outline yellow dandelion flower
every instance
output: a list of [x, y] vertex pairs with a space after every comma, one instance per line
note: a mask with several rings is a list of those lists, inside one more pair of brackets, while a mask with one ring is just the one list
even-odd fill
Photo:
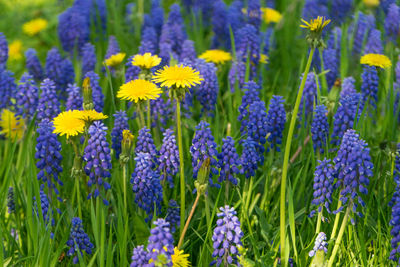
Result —
[[126, 55], [125, 53], [118, 53], [111, 56], [107, 59], [105, 60], [105, 64], [110, 67], [115, 67], [122, 63]]
[[144, 69], [150, 69], [160, 64], [161, 60], [161, 58], [156, 55], [152, 55], [151, 53], [145, 53], [144, 55], [140, 55], [140, 54], [134, 56], [134, 57], [132, 60], [132, 64], [133, 66], [137, 66]]
[[363, 56], [362, 56], [359, 63], [367, 65], [372, 66], [383, 68], [388, 68], [392, 66], [392, 64], [390, 60], [387, 56], [379, 54], [367, 54]]
[[20, 60], [22, 57], [22, 43], [20, 40], [16, 40], [11, 43], [10, 44], [8, 48], [8, 53], [10, 60]]
[[184, 252], [183, 250], [179, 250], [176, 246], [174, 249], [174, 253], [171, 257], [173, 265], [173, 267], [187, 267], [191, 266], [189, 260], [188, 261], [189, 254], [184, 254]]
[[196, 85], [201, 83], [204, 79], [200, 77], [199, 72], [195, 70], [190, 67], [181, 65], [176, 65], [174, 66], [166, 66], [162, 69], [157, 71], [153, 77], [153, 81], [157, 83], [161, 83], [161, 87], [170, 87], [174, 86], [177, 88], [189, 88]]
[[272, 22], [274, 23], [278, 23], [281, 19], [282, 17], [281, 13], [276, 10], [271, 8], [265, 7], [266, 8], [261, 8], [262, 16], [263, 19], [266, 24], [268, 24]]
[[368, 7], [378, 7], [380, 4], [380, 0], [363, 0], [363, 3]]
[[268, 63], [268, 59], [269, 59], [267, 55], [263, 54], [260, 54], [259, 62], [263, 64], [267, 64]]
[[130, 131], [131, 130], [126, 130], [128, 129], [124, 130], [123, 129], [122, 137], [123, 135], [123, 140], [126, 140], [131, 142], [133, 140], [134, 136]]
[[71, 136], [75, 136], [81, 133], [83, 133], [85, 125], [85, 122], [81, 119], [81, 115], [79, 110], [70, 110], [62, 112], [60, 114], [53, 119], [53, 123], [54, 127], [53, 133], [55, 133], [61, 136], [66, 135], [67, 139]]
[[162, 92], [160, 88], [157, 87], [157, 85], [149, 81], [142, 79], [136, 79], [122, 85], [119, 90], [117, 94], [118, 98], [131, 101], [136, 103], [141, 100], [146, 100], [151, 99], [153, 100], [158, 98]]
[[108, 116], [103, 114], [104, 113], [98, 112], [96, 111], [92, 109], [93, 110], [80, 110], [78, 114], [77, 112], [77, 116], [82, 120], [86, 122], [90, 122], [98, 120], [102, 120], [108, 118]]
[[303, 19], [300, 20], [305, 24], [300, 25], [300, 27], [308, 29], [312, 32], [316, 32], [317, 33], [322, 32], [323, 28], [327, 26], [330, 22], [332, 20], [326, 20], [324, 17], [318, 16], [317, 19], [311, 19], [310, 22], [308, 22]]
[[1, 130], [0, 133], [13, 140], [17, 139], [18, 141], [22, 138], [24, 131], [24, 125], [25, 127], [24, 120], [20, 117], [22, 116], [16, 116], [15, 113], [7, 109], [3, 109], [1, 113], [0, 122], [0, 126]]
[[226, 62], [231, 60], [232, 58], [230, 53], [222, 50], [216, 49], [212, 50], [208, 50], [199, 56], [199, 58], [203, 59], [207, 62], [212, 62], [216, 64], [222, 64]]
[[46, 20], [42, 18], [36, 18], [38, 19], [34, 19], [24, 24], [23, 25], [23, 32], [28, 35], [31, 36], [37, 35], [38, 33], [42, 31], [46, 28], [48, 23], [47, 20]]

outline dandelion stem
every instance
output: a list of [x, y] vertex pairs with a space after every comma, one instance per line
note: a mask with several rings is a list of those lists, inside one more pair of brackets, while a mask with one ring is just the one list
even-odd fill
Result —
[[331, 256], [329, 259], [328, 265], [326, 266], [330, 267], [333, 266], [333, 265], [337, 252], [345, 230], [347, 225], [349, 215], [351, 208], [351, 206], [353, 205], [349, 204], [346, 210], [346, 212], [339, 231], [337, 240], [335, 241], [335, 245]]
[[127, 182], [127, 175], [126, 164], [124, 164], [123, 167], [122, 172], [123, 170], [123, 186], [124, 202], [124, 207], [126, 214], [127, 212], [127, 184], [126, 186]]
[[[332, 232], [331, 237], [330, 239], [334, 239], [336, 234], [337, 229], [340, 217], [340, 213], [338, 212], [335, 217], [335, 220]], [[337, 209], [335, 210], [339, 210], [340, 206], [341, 208], [342, 203], [339, 199]]]
[[289, 250], [285, 248], [286, 228], [286, 183], [289, 161], [290, 152], [293, 134], [299, 108], [307, 76], [310, 69], [311, 64], [315, 48], [311, 48], [310, 52], [299, 90], [297, 96], [294, 109], [292, 115], [290, 125], [286, 142], [283, 165], [282, 172], [281, 188], [280, 197], [280, 240], [281, 252], [282, 266], [287, 266], [286, 255]]
[[150, 104], [150, 100], [151, 99], [147, 100], [147, 128], [150, 129], [151, 125], [151, 113]]
[[177, 129], [178, 137], [178, 145], [180, 164], [180, 197], [181, 201], [180, 206], [180, 234], [182, 235], [184, 228], [183, 230], [185, 219], [185, 184], [184, 169], [184, 165], [183, 148], [182, 141], [181, 120], [181, 115], [180, 102], [178, 99], [176, 102]]
[[199, 199], [201, 195], [199, 192], [198, 192], [194, 203], [192, 207], [188, 218], [181, 233], [179, 241], [177, 246], [178, 250], [181, 246], [184, 240], [184, 237], [188, 228], [190, 222], [193, 216], [195, 210], [197, 206]]
[[316, 230], [317, 235], [320, 231], [322, 216], [322, 210], [319, 212], [318, 213], [317, 223]]

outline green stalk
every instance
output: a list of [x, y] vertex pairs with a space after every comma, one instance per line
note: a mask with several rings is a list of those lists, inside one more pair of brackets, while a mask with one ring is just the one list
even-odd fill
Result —
[[299, 108], [306, 80], [311, 64], [315, 48], [311, 48], [306, 67], [297, 96], [295, 105], [291, 119], [290, 125], [286, 142], [284, 157], [282, 172], [281, 188], [280, 197], [280, 240], [281, 252], [282, 266], [287, 266], [286, 258], [286, 254], [287, 254], [285, 241], [286, 233], [286, 222], [285, 218], [286, 214], [286, 184], [289, 161], [290, 152], [293, 134]]
[[[334, 227], [333, 228], [332, 233], [330, 238], [331, 240], [335, 238], [336, 233], [340, 217], [340, 213], [338, 212], [335, 217]], [[341, 206], [342, 204], [343, 203], [339, 200], [337, 208], [338, 211]]]
[[123, 186], [124, 202], [124, 207], [126, 213], [127, 211], [127, 190], [126, 186], [127, 182], [127, 175], [126, 164], [124, 164], [123, 167]]
[[318, 212], [317, 224], [316, 229], [316, 233], [317, 235], [320, 231], [322, 216], [322, 209], [321, 212]]
[[176, 105], [177, 126], [178, 142], [179, 155], [180, 163], [180, 197], [181, 201], [180, 206], [180, 234], [182, 235], [183, 229], [184, 231], [185, 217], [185, 185], [184, 168], [184, 164], [183, 149], [182, 140], [181, 119], [181, 115], [180, 102], [177, 98]]
[[141, 128], [145, 126], [146, 125], [145, 122], [144, 116], [143, 112], [141, 108], [141, 104], [140, 102], [137, 104], [138, 110], [140, 121], [141, 126], [140, 124], [140, 126]]
[[147, 128], [150, 129], [152, 128], [150, 128], [151, 126], [151, 113], [150, 104], [150, 100], [151, 99], [147, 100]]
[[344, 233], [345, 228], [346, 228], [352, 204], [349, 204], [346, 210], [346, 212], [340, 229], [338, 234], [338, 238], [335, 243], [335, 244], [331, 257], [329, 258], [328, 267], [332, 267], [341, 241]]

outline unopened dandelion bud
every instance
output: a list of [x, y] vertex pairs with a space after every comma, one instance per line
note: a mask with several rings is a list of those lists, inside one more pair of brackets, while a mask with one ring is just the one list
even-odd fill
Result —
[[120, 160], [121, 164], [125, 164], [129, 161], [133, 142], [134, 136], [129, 130], [124, 130], [123, 133], [123, 138], [121, 142], [121, 151]]
[[302, 19], [303, 24], [299, 26], [306, 29], [310, 29], [306, 37], [306, 39], [309, 44], [311, 48], [316, 48], [325, 47], [325, 45], [322, 36], [322, 32], [325, 27], [330, 23], [330, 20], [326, 20], [324, 17], [320, 16], [319, 15], [316, 19], [312, 19], [308, 22]]
[[198, 193], [203, 194], [206, 192], [208, 184], [208, 179], [210, 171], [210, 158], [206, 158], [201, 166], [198, 174], [198, 178], [195, 183], [195, 186], [198, 192]]
[[90, 110], [94, 109], [94, 105], [92, 95], [92, 90], [90, 84], [90, 78], [88, 77], [86, 77], [83, 82], [82, 86], [83, 90], [83, 109], [86, 110]]

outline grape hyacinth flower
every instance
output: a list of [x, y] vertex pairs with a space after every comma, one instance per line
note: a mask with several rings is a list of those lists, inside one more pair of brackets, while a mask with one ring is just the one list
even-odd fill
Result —
[[3, 109], [12, 106], [11, 98], [15, 97], [16, 86], [15, 81], [13, 76], [14, 74], [10, 71], [6, 69], [5, 65], [0, 65], [0, 109]]
[[[330, 205], [332, 201], [332, 196], [334, 179], [335, 175], [333, 166], [330, 159], [324, 158], [322, 161], [318, 160], [318, 165], [314, 173], [314, 183], [313, 187], [314, 191], [313, 196], [314, 197], [311, 203], [317, 207], [317, 211], [318, 213], [322, 212], [323, 207], [325, 207], [329, 214], [330, 212]], [[316, 212], [316, 210], [312, 210], [309, 216], [313, 216]]]
[[153, 169], [152, 165], [153, 165], [152, 159], [149, 153], [137, 152], [135, 159], [136, 165], [135, 170], [132, 174], [131, 182], [133, 190], [135, 194], [135, 202], [139, 207], [145, 211], [148, 217], [144, 220], [148, 221], [151, 220], [154, 212], [154, 208], [156, 208], [156, 213], [158, 216], [161, 212], [161, 204], [163, 197], [163, 190], [160, 182], [159, 175], [158, 171]]
[[[88, 143], [84, 150], [83, 158], [87, 165], [84, 168], [85, 174], [89, 176], [88, 186], [90, 187], [95, 186], [94, 191], [89, 193], [87, 199], [93, 198], [93, 199], [97, 198], [100, 194], [100, 188], [102, 185], [105, 191], [111, 188], [110, 184], [104, 180], [111, 177], [110, 171], [112, 167], [111, 162], [110, 150], [109, 145], [106, 138], [107, 132], [107, 127], [100, 121], [95, 121], [89, 128], [88, 132], [90, 136]], [[109, 203], [105, 198], [105, 194], [101, 196], [105, 205], [108, 205]]]
[[318, 18], [316, 17], [320, 16], [328, 18], [328, 8], [324, 2], [319, 0], [306, 0], [304, 4], [302, 14], [302, 18], [307, 21], [311, 19]]
[[145, 250], [143, 245], [142, 245], [135, 247], [133, 250], [131, 259], [132, 261], [130, 265], [130, 267], [142, 267], [147, 265], [148, 263], [148, 259], [147, 261], [148, 256], [147, 255], [149, 254]]
[[167, 266], [172, 267], [172, 262], [171, 257], [174, 252], [174, 246], [173, 244], [174, 240], [169, 228], [170, 226], [168, 222], [163, 219], [159, 218], [153, 223], [155, 226], [150, 232], [150, 236], [148, 240], [148, 244], [147, 248], [148, 252], [148, 260], [155, 262], [161, 261], [164, 264], [161, 266]]
[[327, 249], [328, 244], [326, 241], [327, 238], [325, 233], [323, 232], [319, 232], [321, 233], [318, 233], [313, 249], [309, 252], [309, 256], [312, 257], [319, 251], [324, 251], [325, 255], [328, 251], [328, 247]]
[[14, 213], [15, 211], [15, 205], [14, 192], [13, 187], [9, 187], [8, 190], [7, 196], [7, 200], [8, 214]]
[[[243, 6], [243, 2], [240, 0], [233, 0], [228, 8], [227, 15], [227, 20], [228, 24], [231, 28], [233, 33], [235, 33], [239, 28], [243, 26], [244, 22], [244, 14], [242, 11]], [[229, 47], [226, 48], [230, 48], [230, 45]]]
[[238, 46], [236, 47], [238, 54], [242, 55], [245, 59], [249, 56], [250, 58], [251, 66], [250, 79], [254, 79], [256, 75], [256, 67], [258, 66], [260, 57], [260, 47], [261, 39], [258, 31], [254, 26], [250, 24], [246, 24], [246, 25], [239, 29], [235, 35], [235, 42]]
[[326, 79], [328, 87], [328, 91], [333, 86], [338, 76], [338, 62], [337, 51], [334, 49], [328, 48], [323, 50], [324, 70], [329, 70], [329, 71], [326, 75]]
[[343, 79], [341, 86], [342, 86], [342, 89], [340, 93], [340, 97], [342, 98], [346, 95], [348, 95], [352, 94], [357, 93], [356, 89], [355, 88], [355, 80], [354, 78], [350, 76]]
[[387, 15], [384, 23], [384, 27], [386, 32], [386, 36], [388, 37], [388, 40], [395, 43], [399, 35], [400, 29], [400, 7], [398, 6], [394, 3], [393, 3], [389, 6]]
[[235, 89], [235, 85], [237, 82], [238, 88], [243, 88], [245, 82], [246, 66], [245, 62], [242, 61], [241, 57], [237, 57], [240, 59], [234, 60], [233, 60], [228, 76], [230, 78], [228, 78], [230, 85], [231, 92], [234, 93]]
[[135, 153], [137, 154], [141, 152], [144, 153], [148, 153], [151, 157], [153, 163], [151, 167], [155, 167], [155, 164], [157, 161], [158, 152], [155, 145], [151, 134], [149, 129], [145, 126], [143, 128], [139, 130], [138, 136], [135, 149]]
[[215, 111], [215, 105], [217, 101], [218, 92], [219, 88], [217, 73], [217, 67], [212, 63], [206, 63], [204, 60], [200, 59], [195, 62], [195, 68], [200, 74], [204, 79], [201, 84], [197, 86], [195, 90], [198, 101], [202, 104], [202, 108], [201, 112], [208, 116], [213, 116], [213, 112]]
[[368, 36], [370, 29], [375, 28], [375, 19], [373, 15], [366, 15], [360, 11], [358, 13], [358, 20], [354, 22], [353, 23], [350, 27], [349, 29], [351, 29], [354, 40], [352, 51], [354, 55], [358, 55], [362, 52], [362, 47], [365, 36]]
[[348, 17], [352, 14], [353, 4], [353, 0], [338, 0], [330, 2], [332, 3], [332, 5], [330, 11], [330, 16], [331, 20], [337, 24], [342, 24], [345, 20]]
[[332, 133], [331, 138], [331, 143], [335, 145], [339, 145], [346, 130], [353, 128], [355, 122], [357, 122], [359, 117], [362, 112], [363, 107], [361, 98], [361, 94], [357, 93], [352, 93], [340, 98], [339, 102], [339, 106], [334, 116], [334, 124]]
[[176, 201], [172, 199], [169, 202], [169, 207], [168, 207], [165, 220], [170, 224], [171, 232], [174, 233], [176, 229], [180, 226], [180, 209]]
[[69, 239], [67, 242], [67, 246], [70, 248], [67, 253], [67, 256], [71, 256], [75, 255], [73, 259], [73, 263], [76, 264], [79, 262], [79, 256], [74, 254], [81, 253], [82, 257], [83, 256], [83, 252], [86, 252], [86, 254], [92, 254], [92, 250], [94, 246], [90, 241], [89, 237], [85, 232], [83, 228], [82, 221], [79, 217], [75, 217], [72, 219], [72, 223], [71, 230]]
[[95, 71], [95, 67], [97, 62], [95, 47], [95, 46], [88, 42], [83, 46], [81, 51], [82, 57], [82, 74], [84, 75], [90, 71]]
[[[45, 192], [44, 192], [42, 188], [41, 187], [39, 192], [40, 200], [40, 205], [42, 212], [42, 218], [46, 225], [49, 224], [51, 213], [52, 215], [51, 209], [49, 205], [49, 201], [47, 196]], [[36, 216], [39, 216], [39, 211], [36, 200], [36, 199], [35, 195], [33, 198], [34, 202], [35, 212]], [[52, 219], [51, 224], [54, 225], [54, 219]]]
[[[175, 110], [173, 109], [176, 107], [171, 105], [171, 99], [169, 98], [165, 99], [162, 97], [158, 97], [158, 98], [154, 100], [150, 100], [151, 111], [152, 119], [151, 118], [152, 123], [151, 127], [157, 127], [157, 125], [162, 129], [166, 126], [168, 121], [173, 115]], [[185, 99], [186, 101], [187, 97], [186, 95]]]
[[249, 137], [242, 142], [243, 149], [242, 154], [240, 159], [242, 167], [242, 173], [244, 173], [245, 177], [248, 178], [255, 176], [255, 172], [258, 168], [258, 164], [261, 163], [261, 158], [258, 152], [257, 151], [257, 144]]
[[1, 31], [0, 34], [0, 65], [5, 65], [8, 59], [8, 43], [5, 36]]
[[253, 102], [260, 101], [259, 94], [261, 88], [258, 84], [253, 81], [248, 81], [250, 82], [245, 83], [243, 88], [244, 94], [242, 98], [242, 102], [238, 109], [239, 113], [238, 117], [238, 121], [241, 121], [241, 130], [240, 128], [241, 133], [243, 133], [247, 130], [249, 112], [248, 108]]
[[39, 98], [37, 110], [37, 117], [38, 121], [40, 121], [46, 118], [50, 120], [52, 119], [60, 113], [60, 105], [56, 92], [56, 87], [55, 83], [51, 80], [46, 78], [47, 79], [44, 79], [40, 86], [41, 90], [40, 98]]
[[248, 0], [247, 3], [248, 3], [247, 14], [247, 19], [248, 23], [252, 25], [258, 30], [260, 29], [261, 24], [261, 20], [262, 16], [261, 9], [260, 0]]
[[188, 39], [184, 41], [182, 45], [182, 51], [180, 55], [180, 61], [185, 61], [191, 63], [189, 64], [194, 64], [195, 61], [197, 56], [194, 45], [194, 43], [192, 40], [188, 40]]
[[16, 103], [18, 107], [17, 115], [21, 115], [25, 118], [31, 119], [34, 115], [37, 109], [38, 101], [38, 88], [35, 83], [32, 76], [27, 73], [23, 74], [17, 87], [18, 88], [17, 92]]
[[159, 0], [152, 0], [151, 3], [150, 18], [151, 16], [151, 26], [155, 29], [157, 36], [160, 36], [161, 35], [162, 27], [164, 23], [164, 10], [161, 4], [161, 1]]
[[111, 132], [112, 144], [111, 148], [115, 151], [115, 155], [116, 159], [119, 159], [119, 156], [121, 152], [121, 142], [123, 138], [123, 134], [122, 136], [123, 130], [129, 129], [128, 120], [128, 118], [126, 112], [121, 110], [122, 111], [117, 111], [114, 115], [115, 120], [114, 121], [114, 126]]
[[211, 130], [208, 123], [202, 120], [196, 127], [195, 135], [192, 141], [192, 145], [190, 148], [190, 152], [192, 157], [193, 177], [195, 180], [197, 177], [197, 175], [204, 161], [208, 158], [210, 159], [210, 169], [209, 184], [213, 186], [212, 175], [214, 174], [218, 174], [218, 170], [216, 169], [217, 163], [216, 158], [218, 154], [217, 149], [217, 145], [214, 140]]
[[239, 249], [242, 245], [241, 239], [244, 235], [240, 227], [240, 221], [236, 215], [236, 211], [232, 208], [226, 205], [225, 207], [221, 207], [218, 209], [222, 212], [217, 213], [218, 218], [213, 234], [212, 238], [214, 251], [212, 255], [215, 259], [210, 265], [216, 264], [216, 266], [220, 266], [224, 260], [225, 266], [233, 264], [238, 264], [238, 256], [240, 256]]
[[179, 153], [177, 145], [175, 136], [173, 130], [167, 128], [163, 134], [164, 138], [163, 139], [162, 145], [159, 152], [160, 156], [158, 160], [158, 169], [161, 175], [161, 179], [163, 182], [168, 181], [170, 188], [174, 188], [174, 184], [173, 177], [178, 173], [180, 161], [179, 160]]
[[37, 160], [36, 167], [40, 170], [37, 175], [38, 180], [39, 180], [49, 188], [50, 195], [53, 190], [56, 195], [59, 195], [59, 192], [55, 184], [62, 186], [63, 184], [59, 177], [60, 174], [63, 170], [61, 166], [62, 159], [61, 150], [61, 143], [59, 142], [55, 133], [53, 133], [54, 128], [52, 122], [45, 118], [40, 122], [39, 122], [37, 131], [38, 135], [37, 140], [35, 157]]
[[383, 54], [383, 47], [382, 43], [381, 34], [380, 30], [376, 29], [372, 29], [370, 33], [364, 50], [364, 54], [370, 54], [368, 53], [379, 54]]
[[353, 212], [361, 217], [361, 213], [357, 212], [357, 206], [356, 199], [361, 206], [366, 206], [360, 195], [361, 194], [366, 195], [368, 192], [367, 187], [369, 184], [369, 179], [373, 174], [372, 170], [373, 166], [369, 152], [368, 144], [364, 140], [360, 139], [358, 134], [352, 129], [348, 129], [344, 135], [342, 141], [339, 151], [333, 161], [335, 164], [335, 171], [338, 176], [338, 180], [334, 188], [341, 188], [340, 199], [343, 205], [336, 212], [341, 212], [346, 204], [352, 205]]
[[279, 146], [282, 142], [282, 137], [285, 124], [286, 120], [286, 113], [284, 107], [284, 100], [282, 96], [273, 95], [270, 102], [266, 120], [267, 120], [267, 124], [266, 129], [269, 134], [267, 141], [270, 143], [270, 147], [276, 149], [279, 153], [280, 149]]
[[222, 139], [223, 143], [221, 152], [218, 156], [218, 162], [217, 164], [220, 169], [220, 174], [218, 178], [218, 182], [221, 183], [225, 180], [226, 182], [230, 182], [234, 185], [237, 185], [238, 182], [235, 176], [240, 173], [239, 169], [241, 164], [239, 157], [236, 151], [234, 140], [232, 137], [228, 136]]
[[[299, 108], [299, 115], [301, 119], [304, 111], [304, 115], [306, 118], [313, 113], [314, 102], [316, 102], [317, 101], [317, 81], [319, 85], [319, 81], [315, 80], [317, 79], [316, 75], [314, 72], [310, 72], [307, 76], [301, 101]], [[321, 88], [320, 85], [318, 87]]]
[[[142, 30], [141, 41], [139, 48], [139, 54], [151, 53], [152, 55], [156, 54], [158, 50], [157, 35], [155, 29], [152, 27], [146, 27]], [[131, 64], [131, 60], [129, 60], [130, 65]]]
[[327, 118], [327, 112], [328, 114], [327, 108], [323, 105], [317, 105], [314, 111], [314, 115], [313, 120], [311, 126], [311, 132], [313, 144], [313, 147], [315, 151], [320, 153], [323, 154], [327, 143], [327, 138], [329, 134], [329, 126]]
[[366, 104], [368, 99], [368, 103], [374, 108], [376, 108], [376, 104], [378, 100], [378, 92], [379, 78], [376, 67], [372, 66], [365, 65], [363, 68], [362, 79], [361, 90], [363, 98], [363, 103]]
[[218, 48], [225, 47], [230, 48], [226, 46], [230, 42], [229, 29], [227, 23], [227, 7], [223, 0], [218, 0], [213, 3], [213, 12], [211, 20], [212, 20], [212, 29], [214, 34], [213, 36], [212, 43], [211, 47], [215, 49]]
[[400, 197], [399, 190], [400, 190], [399, 186], [397, 186], [392, 201], [393, 202], [392, 209], [392, 215], [389, 224], [393, 227], [390, 233], [391, 233], [392, 237], [391, 244], [392, 249], [390, 253], [389, 259], [396, 262], [398, 264], [400, 260]]
[[67, 100], [65, 104], [66, 108], [66, 110], [81, 110], [83, 106], [83, 99], [81, 93], [81, 89], [75, 84], [69, 84], [66, 90], [68, 95]]
[[32, 48], [28, 48], [25, 53], [26, 61], [26, 68], [31, 75], [33, 76], [36, 81], [42, 81], [44, 77], [44, 71], [42, 66], [40, 62], [35, 49]]
[[85, 78], [89, 77], [90, 81], [90, 86], [92, 90], [92, 96], [93, 100], [94, 108], [97, 112], [102, 112], [104, 105], [104, 95], [100, 86], [99, 81], [100, 78], [98, 74], [92, 71], [86, 73], [84, 78]]
[[249, 115], [247, 128], [247, 132], [248, 136], [252, 138], [257, 144], [257, 149], [261, 156], [262, 162], [265, 160], [263, 154], [265, 150], [264, 144], [267, 142], [266, 137], [268, 129], [268, 123], [266, 110], [264, 101], [254, 101], [249, 107]]
[[132, 61], [134, 57], [135, 56], [131, 56], [127, 61], [125, 64], [126, 67], [125, 72], [125, 78], [126, 82], [132, 81], [133, 80], [138, 79], [139, 75], [141, 71], [140, 67], [132, 65]]
[[119, 44], [115, 36], [111, 35], [110, 34], [108, 41], [108, 47], [106, 52], [105, 59], [107, 59], [111, 57], [113, 55], [120, 53], [120, 49]]
[[56, 89], [59, 97], [64, 98], [66, 97], [65, 90], [68, 84], [74, 82], [75, 75], [72, 63], [69, 59], [63, 59], [57, 48], [53, 48], [48, 51], [46, 61], [45, 67], [46, 77], [53, 81], [56, 85]]

